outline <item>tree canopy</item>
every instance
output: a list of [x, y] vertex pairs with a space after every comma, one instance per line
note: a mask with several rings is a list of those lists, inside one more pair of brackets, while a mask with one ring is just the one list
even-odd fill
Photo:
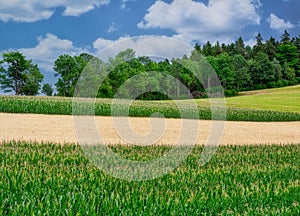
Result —
[[3, 59], [0, 62], [0, 81], [1, 89], [5, 92], [13, 92], [17, 95], [37, 95], [41, 86], [41, 81], [42, 83], [44, 77], [41, 73], [37, 65], [37, 64], [32, 63], [32, 60], [27, 60], [23, 54], [19, 52], [7, 52], [2, 54]]

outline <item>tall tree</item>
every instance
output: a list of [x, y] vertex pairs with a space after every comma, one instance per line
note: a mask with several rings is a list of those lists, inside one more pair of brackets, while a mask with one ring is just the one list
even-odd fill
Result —
[[25, 75], [25, 82], [22, 89], [22, 94], [27, 95], [36, 95], [38, 94], [41, 87], [41, 82], [43, 81], [44, 77], [40, 72], [38, 66], [35, 64], [31, 64], [30, 63], [28, 72]]
[[222, 49], [218, 40], [215, 45], [213, 47], [212, 51], [212, 55], [215, 56], [220, 55], [222, 53]]
[[287, 80], [291, 80], [290, 81], [294, 79], [296, 75], [295, 72], [296, 71], [292, 68], [291, 68], [287, 62], [285, 62], [282, 67], [282, 70], [283, 78]]
[[282, 72], [282, 68], [279, 61], [275, 58], [274, 58], [272, 62], [272, 66], [273, 64], [275, 78], [277, 81], [281, 80], [283, 76]]
[[300, 76], [299, 66], [300, 62], [299, 55], [297, 49], [297, 48], [293, 43], [289, 42], [290, 43], [284, 43], [279, 45], [278, 50], [277, 56], [276, 57], [279, 61], [282, 66], [286, 63], [287, 63], [289, 67], [293, 69], [296, 73], [297, 76]]
[[275, 74], [273, 66], [269, 60], [268, 56], [264, 53], [263, 52], [259, 52], [251, 62], [250, 60], [250, 71], [252, 80], [254, 84], [258, 84], [263, 85], [269, 82], [274, 81], [275, 77]]
[[60, 96], [64, 96], [69, 97], [73, 96], [75, 87], [78, 79], [81, 73], [85, 67], [92, 58], [92, 56], [88, 54], [84, 53], [78, 56], [62, 55], [58, 57], [54, 64], [54, 69], [56, 72], [55, 76], [58, 77], [58, 81], [55, 85], [57, 89], [57, 95]]
[[235, 43], [235, 48], [236, 54], [239, 54], [243, 56], [244, 58], [246, 55], [246, 51], [244, 42], [242, 38], [243, 37], [239, 37], [237, 41]]
[[203, 55], [205, 56], [209, 56], [213, 55], [213, 51], [211, 43], [208, 41], [207, 42], [207, 43], [203, 45], [202, 52]]
[[238, 54], [233, 57], [233, 61], [232, 65], [233, 65], [234, 78], [237, 92], [245, 88], [249, 87], [251, 79], [251, 77], [248, 71], [249, 70], [249, 66], [247, 61], [242, 55]]
[[40, 84], [44, 78], [42, 74], [41, 74], [37, 65], [32, 63], [32, 60], [27, 60], [23, 54], [19, 52], [7, 52], [2, 54], [3, 59], [1, 60], [0, 79], [1, 88], [6, 92], [15, 92], [15, 95], [37, 95], [40, 88]]
[[80, 73], [79, 73], [76, 60], [73, 56], [67, 55], [62, 55], [57, 58], [57, 59], [54, 64], [54, 69], [56, 72], [55, 76], [58, 77], [58, 81], [55, 85], [57, 90], [57, 95], [60, 96], [64, 96], [69, 97], [73, 96], [75, 86], [76, 82], [79, 77]]
[[281, 37], [281, 41], [280, 42], [284, 44], [286, 43], [290, 43], [291, 39], [290, 40], [290, 35], [286, 29]]
[[266, 41], [264, 52], [269, 56], [269, 60], [271, 61], [276, 57], [277, 53], [277, 44], [275, 38], [271, 37], [270, 38], [270, 39]]
[[297, 48], [297, 50], [300, 58], [300, 35], [299, 37], [295, 37], [293, 40], [294, 43]]
[[258, 33], [256, 37], [256, 43], [253, 48], [253, 52], [255, 56], [258, 52], [264, 52], [264, 44], [262, 35], [259, 33]]
[[52, 96], [53, 92], [53, 88], [52, 87], [49, 83], [45, 83], [42, 88], [42, 93], [48, 96]]

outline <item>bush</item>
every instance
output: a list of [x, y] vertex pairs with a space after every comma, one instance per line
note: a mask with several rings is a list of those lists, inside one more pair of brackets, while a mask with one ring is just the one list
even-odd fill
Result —
[[278, 81], [277, 82], [277, 87], [284, 87], [289, 85], [287, 84], [289, 84], [287, 80], [283, 79]]
[[293, 80], [289, 80], [288, 83], [290, 85], [295, 85], [299, 82], [295, 79], [291, 79]]
[[265, 84], [256, 84], [255, 83], [254, 88], [253, 90], [257, 90], [266, 89], [267, 88]]
[[230, 90], [225, 90], [224, 93], [225, 96], [228, 97], [237, 96], [238, 94], [238, 92], [237, 91], [233, 89], [228, 89]]
[[270, 88], [274, 88], [278, 87], [276, 82], [272, 81], [272, 82], [267, 83], [267, 87]]

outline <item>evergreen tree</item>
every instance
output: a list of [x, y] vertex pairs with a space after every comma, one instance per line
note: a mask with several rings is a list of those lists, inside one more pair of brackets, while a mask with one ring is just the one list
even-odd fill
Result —
[[264, 52], [265, 48], [264, 49], [264, 44], [262, 35], [259, 33], [258, 33], [256, 37], [256, 43], [253, 48], [253, 52], [254, 56], [258, 53], [260, 52]]
[[235, 43], [235, 54], [239, 54], [243, 56], [244, 58], [246, 55], [245, 45], [243, 40], [242, 37], [239, 37], [237, 41]]
[[289, 43], [291, 42], [290, 35], [286, 29], [281, 37], [281, 41], [280, 42], [284, 44]]
[[276, 57], [277, 53], [277, 44], [275, 38], [271, 37], [270, 38], [270, 39], [266, 41], [265, 48], [264, 52], [269, 56], [269, 60], [271, 61]]

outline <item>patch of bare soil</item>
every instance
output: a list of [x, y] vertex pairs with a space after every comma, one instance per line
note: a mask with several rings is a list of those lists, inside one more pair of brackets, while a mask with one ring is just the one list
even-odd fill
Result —
[[[141, 144], [163, 144], [172, 145], [177, 143], [180, 137], [188, 137], [180, 141], [189, 144], [195, 144], [192, 138], [196, 137], [196, 143], [201, 145], [206, 144], [209, 137], [212, 141], [217, 142], [218, 134], [222, 134], [221, 145], [229, 145], [290, 144], [300, 144], [300, 122], [225, 122], [216, 122], [200, 120], [196, 123], [200, 124], [198, 136], [195, 127], [195, 122], [187, 123], [183, 126], [180, 119], [169, 119], [156, 121], [158, 128], [152, 128], [148, 118], [129, 118], [130, 127], [123, 122], [121, 118], [103, 117], [96, 117], [90, 119], [96, 122], [97, 132], [106, 144], [123, 144], [127, 143], [134, 144], [140, 144], [139, 141], [144, 142]], [[34, 141], [40, 143], [44, 142], [58, 143], [62, 144], [67, 143], [78, 143], [77, 137], [81, 138], [86, 137], [93, 142], [94, 136], [98, 136], [93, 131], [90, 122], [81, 121], [76, 123], [78, 127], [85, 130], [79, 134], [75, 132], [74, 125], [73, 116], [48, 115], [26, 114], [10, 114], [0, 113], [0, 142], [11, 140]], [[135, 132], [132, 135], [130, 128]], [[212, 127], [213, 123], [217, 125]]]

